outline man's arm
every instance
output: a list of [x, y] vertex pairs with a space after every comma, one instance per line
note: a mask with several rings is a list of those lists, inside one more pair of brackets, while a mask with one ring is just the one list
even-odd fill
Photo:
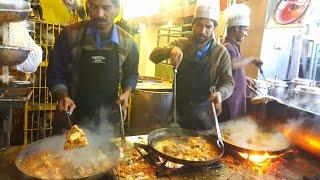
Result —
[[54, 98], [58, 100], [68, 95], [68, 81], [67, 83], [68, 75], [67, 69], [68, 65], [68, 61], [71, 57], [69, 53], [69, 49], [67, 39], [67, 34], [66, 30], [63, 30], [59, 36], [56, 39], [53, 51], [51, 52], [49, 56], [49, 62], [47, 70], [47, 74], [48, 86]]
[[258, 67], [262, 65], [262, 61], [258, 58], [254, 57], [247, 57], [239, 59], [237, 59], [235, 50], [232, 46], [231, 44], [226, 43], [224, 45], [228, 51], [231, 58], [232, 70], [234, 70], [239, 69], [244, 67], [248, 64], [250, 63], [254, 63]]
[[150, 57], [150, 60], [157, 64], [163, 61], [164, 60], [168, 59], [170, 58], [170, 54], [173, 47], [174, 46], [168, 45], [170, 46], [160, 47], [156, 47], [151, 53], [149, 59]]
[[138, 79], [139, 74], [138, 73], [139, 58], [139, 54], [136, 43], [134, 41], [131, 47], [127, 57], [123, 65], [123, 77], [121, 83], [122, 90], [123, 90], [121, 95], [119, 96], [117, 101], [118, 103], [122, 103], [122, 107], [124, 111], [124, 116], [125, 118], [127, 113], [126, 109], [128, 108], [129, 99], [131, 92], [136, 86]]
[[[161, 48], [162, 47], [156, 47], [152, 52], [150, 55], [150, 60], [157, 64], [161, 62], [162, 61], [170, 58], [171, 60], [171, 65], [175, 66], [175, 68], [179, 68], [178, 67], [181, 62], [183, 58], [183, 54], [181, 46], [183, 43], [183, 39], [179, 39], [181, 40], [179, 42], [179, 40], [172, 41], [169, 45]], [[180, 42], [180, 47], [178, 44], [179, 44], [179, 43]]]
[[139, 58], [139, 54], [136, 43], [133, 43], [130, 51], [123, 65], [123, 76], [121, 84], [123, 91], [130, 91], [136, 87], [137, 82], [139, 74], [138, 73]]
[[234, 70], [245, 67], [247, 64], [252, 63], [256, 65], [258, 67], [262, 65], [262, 61], [258, 58], [254, 57], [244, 57], [246, 58], [237, 59], [233, 58], [232, 61], [232, 69]]
[[220, 63], [217, 69], [217, 73], [218, 79], [217, 86], [216, 84], [217, 91], [221, 93], [221, 97], [223, 101], [224, 100], [231, 96], [233, 92], [234, 88], [234, 82], [232, 74], [231, 61], [229, 53], [227, 51], [223, 51], [221, 56]]

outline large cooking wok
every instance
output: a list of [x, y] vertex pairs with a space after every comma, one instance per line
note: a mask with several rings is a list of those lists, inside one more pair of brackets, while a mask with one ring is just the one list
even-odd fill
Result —
[[[166, 161], [166, 160], [174, 163], [193, 166], [201, 166], [210, 165], [216, 163], [222, 156], [224, 152], [224, 146], [221, 140], [219, 127], [218, 120], [216, 117], [216, 113], [213, 103], [212, 108], [215, 118], [216, 129], [218, 133], [218, 137], [216, 138], [196, 131], [184, 129], [180, 128], [177, 122], [176, 99], [176, 82], [177, 68], [174, 68], [173, 71], [174, 75], [173, 90], [173, 122], [170, 128], [164, 128], [155, 130], [148, 134], [148, 146], [141, 145], [139, 146], [154, 153], [162, 158]], [[168, 143], [175, 138], [179, 140], [184, 138], [188, 139], [194, 137], [201, 138], [201, 142], [196, 142], [201, 146], [197, 147], [201, 149], [208, 144], [210, 148], [206, 150], [208, 150], [207, 154], [210, 154], [210, 157], [205, 158], [205, 160], [201, 160], [197, 158], [187, 157], [189, 158], [184, 158], [175, 156], [169, 153], [157, 145], [164, 143]], [[183, 141], [175, 141], [172, 143], [181, 144], [183, 146], [170, 146], [167, 144], [170, 151], [181, 150], [176, 148], [182, 148], [185, 150], [190, 149], [190, 144], [186, 143], [182, 140]], [[194, 156], [193, 151], [192, 153], [186, 155]], [[139, 145], [135, 144], [137, 148]], [[204, 153], [201, 150], [200, 153]], [[214, 150], [214, 154], [212, 153]], [[186, 160], [191, 159], [193, 160]]]
[[[216, 131], [218, 132], [218, 137], [216, 138], [196, 131], [184, 129], [180, 128], [177, 122], [176, 98], [176, 84], [177, 68], [174, 68], [173, 71], [174, 75], [173, 90], [173, 122], [170, 126], [172, 127], [168, 128], [158, 129], [151, 132], [148, 136], [148, 146], [151, 152], [152, 152], [166, 160], [174, 163], [193, 166], [201, 166], [210, 165], [216, 163], [222, 156], [224, 152], [224, 146], [221, 140], [220, 131], [217, 116], [216, 118], [216, 113], [213, 103], [212, 105], [212, 109], [215, 116]], [[215, 151], [215, 156], [211, 156], [205, 160], [191, 160], [186, 160], [186, 158], [179, 158], [170, 154], [166, 153], [159, 148], [158, 143], [161, 143], [172, 138], [183, 138], [187, 137], [199, 137], [205, 140], [203, 143], [209, 144], [212, 148], [210, 149]], [[185, 148], [189, 144], [185, 143]], [[180, 141], [178, 143], [184, 143]], [[175, 148], [171, 146], [170, 148]], [[201, 145], [199, 141], [200, 147]], [[184, 148], [184, 146], [181, 147]]]
[[[271, 155], [281, 154], [287, 151], [290, 147], [290, 142], [285, 136], [278, 132], [274, 130], [269, 129], [265, 127], [263, 128], [259, 126], [256, 127], [263, 132], [265, 132], [268, 134], [273, 134], [272, 137], [273, 140], [277, 140], [275, 141], [277, 142], [271, 141], [270, 146], [266, 147], [262, 146], [261, 148], [248, 146], [246, 143], [242, 143], [244, 138], [241, 137], [247, 137], [250, 132], [250, 127], [246, 126], [247, 127], [239, 127], [239, 133], [231, 138], [225, 132], [227, 131], [225, 126], [227, 123], [232, 124], [236, 129], [237, 123], [237, 121], [243, 121], [241, 120], [232, 120], [230, 121], [224, 122], [220, 124], [221, 131], [222, 135], [222, 139], [226, 148], [230, 149], [237, 152], [241, 152], [253, 154], [263, 154], [267, 153]], [[239, 137], [239, 141], [238, 139], [233, 137]], [[260, 137], [258, 136], [251, 136], [254, 137]], [[266, 136], [267, 137], [265, 138], [270, 137], [272, 136]], [[259, 136], [262, 137], [264, 136]], [[276, 137], [278, 138], [273, 138]]]
[[[97, 142], [97, 137], [92, 136], [88, 136], [89, 144], [87, 147], [82, 148], [74, 150], [66, 151], [63, 150], [63, 145], [65, 141], [65, 137], [62, 135], [58, 136], [54, 136], [32, 143], [22, 150], [18, 156], [15, 162], [17, 168], [22, 172], [28, 176], [44, 179], [56, 179], [54, 178], [48, 178], [44, 176], [42, 177], [37, 175], [35, 171], [26, 170], [24, 162], [29, 156], [29, 160], [31, 156], [37, 153], [48, 152], [48, 151], [58, 153], [60, 159], [70, 158], [75, 161], [70, 166], [76, 166], [80, 168], [82, 166], [82, 170], [88, 170], [85, 165], [92, 164], [95, 159], [100, 162], [92, 165], [100, 166], [101, 162], [105, 159], [107, 159], [107, 165], [102, 168], [91, 168], [98, 170], [89, 173], [91, 174], [83, 175], [77, 173], [79, 172], [72, 172], [64, 173], [62, 179], [75, 179], [91, 177], [90, 178], [100, 177], [104, 174], [109, 172], [118, 162], [120, 158], [120, 152], [118, 147], [114, 143], [108, 142], [103, 143], [102, 142]], [[102, 161], [100, 159], [99, 153], [103, 153], [106, 157], [102, 158]], [[81, 154], [86, 154], [82, 157]], [[97, 153], [90, 153], [93, 152], [99, 152]], [[31, 162], [30, 165], [34, 165]], [[81, 165], [82, 164], [83, 162], [84, 166]], [[45, 161], [46, 159], [42, 160]]]
[[[222, 156], [224, 152], [224, 147], [219, 147], [216, 143], [217, 139], [215, 137], [209, 136], [200, 132], [185, 129], [177, 128], [161, 128], [163, 129], [158, 129], [151, 132], [148, 136], [148, 144], [152, 152], [153, 152], [164, 159], [170, 161], [174, 163], [186, 165], [197, 166], [201, 166], [210, 165], [216, 163]], [[171, 137], [201, 137], [203, 138], [209, 143], [217, 148], [218, 154], [215, 158], [209, 160], [201, 161], [191, 161], [177, 158], [162, 152], [156, 147], [157, 144], [165, 139], [169, 138]]]

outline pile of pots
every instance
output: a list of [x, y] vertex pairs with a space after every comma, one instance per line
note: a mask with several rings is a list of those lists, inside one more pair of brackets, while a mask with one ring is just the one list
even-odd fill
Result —
[[[32, 11], [30, 2], [23, 0], [0, 0], [0, 25], [1, 27], [3, 23], [13, 22], [17, 22], [25, 20], [28, 16], [31, 11]], [[9, 46], [5, 45], [0, 45], [0, 66], [12, 66], [20, 64], [25, 61], [28, 56], [30, 50], [26, 48]]]

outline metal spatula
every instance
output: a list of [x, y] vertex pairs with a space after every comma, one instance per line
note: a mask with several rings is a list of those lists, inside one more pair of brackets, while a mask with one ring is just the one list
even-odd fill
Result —
[[122, 109], [122, 105], [120, 101], [119, 103], [120, 117], [121, 119], [119, 120], [121, 120], [120, 124], [121, 132], [121, 145], [124, 149], [125, 151], [126, 147], [126, 140], [125, 136], [124, 121], [124, 117]]
[[180, 126], [177, 122], [177, 115], [176, 100], [176, 78], [177, 70], [178, 69], [174, 68], [174, 72], [173, 85], [173, 122], [169, 124], [169, 127], [174, 128], [180, 128]]
[[216, 130], [218, 139], [217, 140], [217, 145], [221, 148], [225, 147], [224, 146], [224, 144], [222, 138], [220, 129], [218, 120], [216, 111], [214, 103], [210, 103], [212, 104], [212, 109], [214, 117]]

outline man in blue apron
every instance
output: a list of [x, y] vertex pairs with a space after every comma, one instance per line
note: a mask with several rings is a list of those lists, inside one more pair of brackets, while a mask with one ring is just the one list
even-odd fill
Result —
[[243, 41], [244, 37], [248, 35], [248, 31], [250, 24], [250, 8], [243, 4], [236, 4], [229, 7], [225, 10], [226, 14], [227, 24], [227, 36], [223, 45], [226, 47], [231, 57], [232, 63], [232, 72], [235, 83], [235, 87], [234, 92], [227, 100], [223, 102], [223, 111], [220, 117], [223, 121], [237, 118], [246, 115], [246, 81], [245, 66], [250, 63], [252, 63], [258, 66], [262, 65], [262, 61], [258, 58], [254, 57], [242, 57], [240, 51], [240, 45], [237, 43]]
[[211, 130], [214, 125], [214, 120], [212, 114], [212, 107], [211, 103], [214, 103], [217, 113], [221, 113], [221, 104], [223, 100], [227, 98], [232, 94], [234, 85], [231, 70], [231, 62], [230, 57], [226, 49], [222, 46], [216, 43], [212, 38], [215, 27], [216, 27], [220, 9], [218, 0], [215, 3], [207, 5], [197, 5], [195, 15], [193, 22], [193, 33], [191, 37], [178, 39], [170, 43], [168, 46], [155, 48], [149, 57], [153, 62], [158, 63], [166, 59], [171, 58], [172, 64], [177, 67], [177, 112], [179, 125], [183, 128], [195, 130]]
[[[54, 119], [53, 127], [55, 133], [62, 132], [59, 130], [68, 128], [68, 126], [64, 113], [76, 111], [73, 114], [74, 123], [84, 125], [92, 125], [96, 127], [102, 123], [106, 123], [114, 126], [115, 130], [119, 129], [118, 125], [120, 119], [118, 102], [122, 103], [125, 109], [128, 105], [129, 95], [136, 85], [138, 76], [138, 64], [139, 58], [137, 46], [133, 39], [128, 33], [118, 26], [113, 23], [114, 19], [119, 11], [119, 0], [88, 0], [88, 6], [90, 14], [90, 20], [80, 22], [66, 27], [57, 38], [53, 52], [51, 55], [47, 72], [49, 88], [54, 97], [58, 100], [57, 110], [57, 114], [62, 113]], [[122, 92], [118, 97], [118, 89], [120, 83]]]

